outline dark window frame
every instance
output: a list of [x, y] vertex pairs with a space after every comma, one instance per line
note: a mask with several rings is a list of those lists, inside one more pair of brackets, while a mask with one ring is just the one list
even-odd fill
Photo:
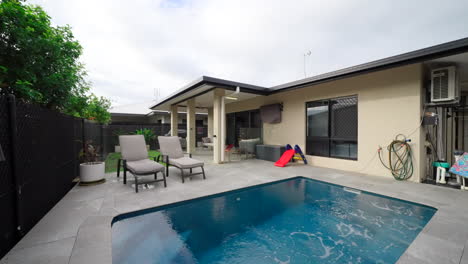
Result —
[[[358, 112], [359, 98], [357, 94], [354, 95], [344, 96], [324, 99], [305, 102], [305, 122], [306, 150], [305, 148], [306, 155], [339, 159], [358, 161], [358, 137], [359, 123]], [[345, 99], [348, 98], [356, 98], [356, 140], [344, 139], [337, 138], [331, 136], [332, 130], [332, 113], [331, 109], [332, 105], [330, 102], [333, 100]], [[318, 107], [320, 104], [324, 105], [326, 104], [328, 108], [327, 110], [328, 114], [328, 128], [327, 126], [328, 133], [328, 137], [316, 137], [314, 138], [326, 141], [328, 144], [327, 155], [311, 154], [311, 152], [308, 148], [308, 138], [314, 136], [308, 136], [309, 125], [308, 110], [311, 104], [316, 104]], [[355, 143], [356, 145], [356, 157], [350, 157], [336, 156], [332, 155], [331, 150], [331, 146], [333, 141], [341, 141]]]

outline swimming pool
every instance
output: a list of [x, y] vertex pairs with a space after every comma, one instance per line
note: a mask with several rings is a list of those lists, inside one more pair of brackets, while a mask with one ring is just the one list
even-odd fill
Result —
[[301, 177], [296, 177], [291, 179], [250, 187], [220, 194], [117, 216], [113, 219], [112, 234], [112, 255], [114, 264], [129, 263], [328, 263], [395, 263], [401, 255], [435, 213], [436, 209], [426, 206]]

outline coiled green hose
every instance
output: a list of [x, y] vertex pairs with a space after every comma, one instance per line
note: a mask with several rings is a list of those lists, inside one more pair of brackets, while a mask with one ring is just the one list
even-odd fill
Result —
[[412, 152], [411, 147], [409, 144], [410, 140], [407, 140], [403, 135], [399, 134], [395, 138], [387, 147], [388, 153], [388, 166], [384, 163], [382, 156], [382, 148], [379, 148], [378, 155], [379, 153], [379, 158], [383, 166], [389, 170], [390, 170], [393, 176], [397, 180], [405, 180], [409, 179], [412, 175], [414, 170], [412, 156]]

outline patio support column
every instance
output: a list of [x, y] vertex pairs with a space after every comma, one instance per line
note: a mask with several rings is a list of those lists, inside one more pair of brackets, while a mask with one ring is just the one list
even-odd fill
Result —
[[187, 152], [192, 154], [195, 152], [196, 142], [196, 124], [195, 117], [196, 119], [195, 110], [195, 100], [194, 98], [187, 101]]
[[224, 117], [223, 119], [222, 117], [224, 110], [224, 97], [224, 89], [214, 89], [213, 108], [213, 144], [214, 142], [213, 151], [213, 161], [218, 164], [223, 162], [224, 146], [223, 134], [222, 129]]
[[225, 151], [226, 133], [226, 122], [225, 103], [225, 96], [222, 96], [221, 99], [221, 124], [220, 122], [221, 128], [221, 147], [220, 145], [221, 160], [222, 164], [225, 160]]
[[177, 105], [173, 105], [172, 104], [170, 113], [171, 115], [171, 136], [178, 136], [178, 107]]
[[214, 137], [213, 136], [213, 108], [208, 108], [207, 126], [207, 136], [210, 138]]

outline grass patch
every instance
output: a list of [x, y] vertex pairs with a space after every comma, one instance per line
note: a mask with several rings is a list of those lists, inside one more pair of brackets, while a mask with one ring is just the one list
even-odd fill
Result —
[[[117, 167], [118, 159], [122, 158], [121, 157], [121, 153], [119, 152], [115, 152], [113, 153], [109, 153], [105, 161], [105, 172], [108, 173], [115, 172], [117, 171]], [[158, 156], [161, 154], [157, 151], [151, 150], [147, 152], [151, 160], [153, 160], [153, 158]]]

